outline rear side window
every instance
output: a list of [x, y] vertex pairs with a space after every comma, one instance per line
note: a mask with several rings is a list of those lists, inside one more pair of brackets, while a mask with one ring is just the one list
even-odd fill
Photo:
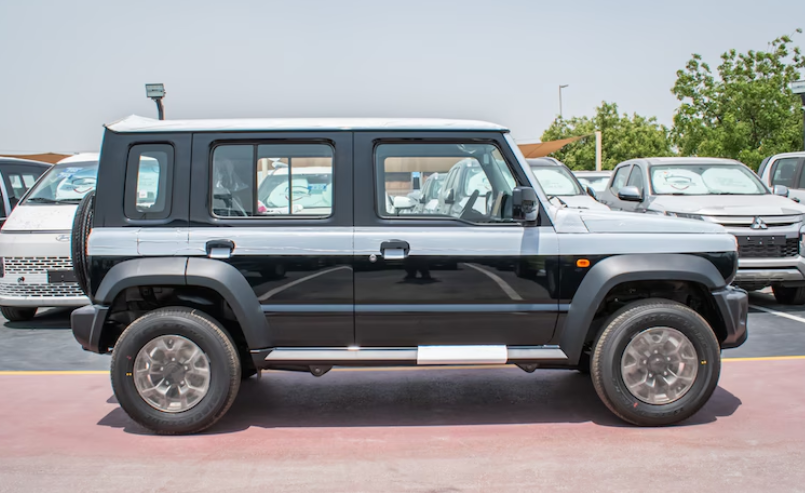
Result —
[[333, 191], [333, 148], [326, 144], [260, 144], [256, 145], [223, 145], [215, 147], [213, 154], [211, 193], [213, 215], [220, 217], [307, 217], [325, 218], [332, 215]]
[[795, 182], [797, 171], [798, 158], [784, 158], [776, 161], [773, 168], [771, 184], [774, 185], [782, 185], [791, 188], [796, 188], [796, 182]]
[[36, 175], [28, 173], [12, 173], [8, 175], [12, 190], [11, 189], [10, 194], [13, 198], [20, 199], [25, 193], [36, 181]]
[[625, 186], [631, 166], [627, 165], [616, 170], [612, 183], [611, 189], [616, 195], [618, 191]]
[[170, 213], [174, 152], [172, 146], [165, 144], [134, 145], [130, 150], [127, 165], [125, 199], [125, 210], [126, 216], [132, 219], [160, 219], [168, 217]]

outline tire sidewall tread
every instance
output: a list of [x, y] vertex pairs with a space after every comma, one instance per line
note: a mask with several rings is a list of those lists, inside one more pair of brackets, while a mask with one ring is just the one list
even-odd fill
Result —
[[[641, 426], [659, 426], [677, 423], [693, 415], [707, 402], [717, 386], [720, 373], [720, 349], [714, 333], [705, 320], [697, 313], [686, 306], [669, 300], [651, 299], [628, 305], [614, 314], [607, 323], [596, 344], [591, 364], [593, 383], [597, 393], [608, 408], [624, 421]], [[646, 403], [633, 396], [624, 383], [620, 372], [621, 358], [627, 344], [636, 335], [649, 327], [667, 326], [682, 332], [692, 343], [698, 355], [699, 367], [695, 382], [685, 395], [672, 403], [656, 405]]]
[[[214, 319], [200, 311], [184, 307], [170, 307], [155, 310], [142, 316], [129, 325], [117, 341], [112, 356], [111, 367], [112, 387], [119, 403], [126, 413], [135, 421], [158, 434], [180, 434], [200, 432], [215, 424], [229, 410], [237, 395], [241, 380], [241, 365], [237, 350], [232, 340]], [[158, 411], [138, 395], [132, 374], [136, 357], [141, 348], [155, 337], [169, 334], [179, 335], [189, 339], [200, 347], [210, 360], [210, 388], [202, 400], [189, 410], [178, 413], [169, 413]]]

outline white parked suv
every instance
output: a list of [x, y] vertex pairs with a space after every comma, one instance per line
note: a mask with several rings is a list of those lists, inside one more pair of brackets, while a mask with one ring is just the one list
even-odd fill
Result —
[[76, 282], [71, 260], [71, 229], [77, 205], [84, 196], [95, 188], [98, 165], [98, 154], [85, 153], [69, 157], [56, 164], [41, 177], [13, 211], [4, 224], [0, 238], [1, 263], [0, 276], [0, 309], [4, 317], [10, 321], [25, 321], [33, 318], [38, 308], [61, 306], [76, 307], [88, 304], [89, 300]]
[[800, 202], [805, 201], [805, 173], [803, 173], [803, 167], [805, 167], [805, 152], [792, 152], [775, 155], [765, 159], [761, 164], [759, 168], [758, 173], [764, 183], [771, 188], [777, 185], [781, 185], [787, 187], [789, 191], [789, 197]]

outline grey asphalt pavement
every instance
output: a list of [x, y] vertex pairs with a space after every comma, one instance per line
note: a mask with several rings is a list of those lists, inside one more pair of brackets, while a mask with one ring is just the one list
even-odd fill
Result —
[[[13, 323], [0, 318], [0, 371], [61, 370], [107, 370], [109, 366], [109, 357], [83, 351], [73, 337], [69, 327], [69, 309], [50, 309], [42, 311], [32, 322]], [[735, 358], [805, 355], [805, 323], [755, 309], [750, 309], [749, 320], [749, 339], [742, 347], [724, 351], [723, 358]], [[788, 307], [777, 305], [769, 293], [751, 293], [750, 304], [805, 319], [805, 307]]]

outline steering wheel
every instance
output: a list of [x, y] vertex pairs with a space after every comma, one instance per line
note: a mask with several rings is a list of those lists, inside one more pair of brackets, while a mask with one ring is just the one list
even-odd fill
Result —
[[461, 213], [460, 218], [466, 220], [470, 220], [470, 217], [475, 214], [478, 214], [477, 211], [474, 211], [473, 207], [479, 195], [479, 190], [476, 188], [468, 199]]

